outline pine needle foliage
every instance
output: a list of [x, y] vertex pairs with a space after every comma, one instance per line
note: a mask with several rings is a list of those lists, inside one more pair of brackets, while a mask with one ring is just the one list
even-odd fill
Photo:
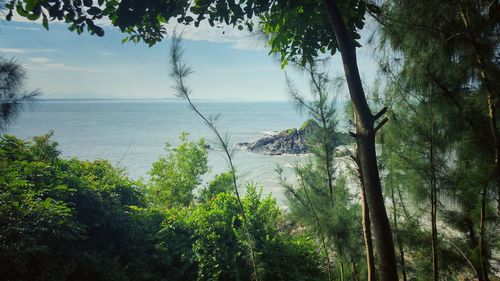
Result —
[[40, 91], [27, 92], [24, 87], [27, 77], [25, 69], [13, 59], [10, 60], [0, 56], [0, 131], [4, 130], [8, 127], [13, 124], [25, 107], [25, 106], [33, 103], [36, 97], [40, 95]]
[[[491, 234], [498, 232], [498, 216], [494, 209], [495, 203], [500, 208], [500, 165], [498, 116], [497, 111], [500, 89], [498, 79], [500, 72], [498, 56], [499, 1], [440, 1], [438, 6], [434, 1], [388, 1], [383, 4], [381, 17], [377, 19], [383, 24], [380, 35], [380, 62], [382, 75], [388, 82], [384, 92], [385, 103], [391, 110], [391, 121], [383, 132], [383, 158], [387, 174], [385, 178], [386, 192], [390, 190], [400, 193], [393, 207], [405, 213], [397, 215], [401, 223], [400, 232], [409, 226], [414, 233], [416, 228], [423, 233], [438, 232], [438, 260], [440, 265], [432, 270], [434, 277], [455, 279], [473, 275], [479, 280], [492, 280], [492, 251], [498, 244], [498, 238]], [[417, 261], [430, 260], [432, 236], [423, 240], [411, 236], [399, 235], [407, 240], [406, 255]], [[413, 220], [429, 221], [429, 211], [424, 210], [432, 200], [433, 188], [437, 197], [436, 205], [437, 221], [435, 229], [426, 223], [409, 223]], [[426, 263], [415, 263], [407, 269], [416, 271], [410, 276], [426, 281], [434, 264]], [[468, 267], [459, 267], [466, 262]]]
[[[325, 257], [325, 268], [330, 272], [330, 280], [344, 280], [357, 279], [364, 270], [362, 233], [361, 226], [361, 210], [352, 191], [348, 187], [347, 179], [338, 175], [337, 166], [341, 164], [336, 150], [339, 133], [335, 98], [328, 94], [331, 84], [327, 73], [319, 73], [315, 66], [309, 66], [303, 70], [310, 78], [311, 99], [309, 100], [302, 96], [293, 86], [291, 81], [287, 80], [289, 87], [289, 94], [299, 110], [307, 114], [316, 125], [307, 136], [307, 144], [311, 152], [309, 160], [294, 167], [294, 172], [297, 178], [297, 185], [291, 185], [281, 174], [282, 184], [286, 191], [291, 215], [298, 224], [305, 227], [305, 231], [315, 238]], [[277, 172], [283, 172], [279, 168]]]

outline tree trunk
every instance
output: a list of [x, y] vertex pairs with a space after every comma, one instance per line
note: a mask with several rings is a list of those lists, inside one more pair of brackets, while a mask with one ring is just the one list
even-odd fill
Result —
[[370, 110], [363, 90], [358, 68], [354, 43], [347, 30], [340, 11], [335, 0], [324, 0], [325, 8], [335, 33], [341, 54], [350, 95], [355, 111], [357, 121], [356, 124], [356, 140], [360, 154], [360, 164], [365, 187], [368, 208], [373, 225], [375, 245], [378, 253], [378, 264], [381, 281], [394, 281], [398, 280], [396, 261], [391, 229], [386, 211], [379, 174], [375, 145], [375, 140], [374, 117]]
[[351, 258], [352, 273], [352, 277], [351, 280], [358, 281], [359, 281], [359, 275], [357, 271], [356, 265], [354, 261], [355, 260]]
[[477, 43], [473, 40], [472, 42], [475, 50], [479, 68], [480, 70], [480, 76], [487, 90], [487, 95], [488, 117], [492, 138], [494, 151], [494, 161], [493, 178], [497, 186], [497, 211], [500, 215], [500, 137], [496, 120], [497, 120], [497, 114], [496, 101], [495, 94], [498, 95], [495, 91], [491, 84], [488, 76], [486, 71], [487, 67], [486, 67], [484, 62], [479, 53]]
[[486, 251], [485, 238], [485, 220], [486, 214], [487, 192], [487, 188], [488, 187], [484, 186], [482, 192], [481, 208], [480, 219], [480, 236], [479, 247], [480, 255], [479, 253], [482, 280], [487, 281], [489, 281], [488, 274], [488, 264]]
[[[468, 231], [469, 245], [470, 243], [470, 249], [475, 249], [478, 247], [479, 243], [477, 240], [474, 228], [474, 224], [470, 218], [471, 217], [466, 217], [464, 221], [467, 227]], [[481, 267], [481, 266], [477, 264], [473, 264], [472, 267], [473, 265], [474, 270], [477, 275], [478, 281], [485, 281], [483, 278], [480, 270], [477, 269]]]
[[368, 208], [368, 204], [366, 198], [366, 194], [363, 179], [361, 168], [359, 162], [359, 149], [357, 149], [356, 161], [360, 183], [361, 204], [362, 208], [362, 219], [363, 235], [365, 247], [365, 251], [367, 267], [367, 281], [376, 281], [376, 273], [374, 261], [373, 246], [372, 242], [371, 225], [369, 212]]
[[366, 199], [366, 193], [363, 184], [361, 188], [362, 190], [361, 194], [362, 200], [362, 216], [363, 234], [365, 245], [366, 252], [367, 270], [367, 281], [377, 281], [374, 260], [373, 246], [372, 242], [371, 225], [369, 213], [368, 206]]
[[[328, 143], [329, 139], [325, 138], [325, 133], [323, 133], [323, 144], [325, 152], [325, 166], [327, 174], [328, 180], [328, 185], [330, 193], [332, 204], [333, 202], [333, 175], [331, 162], [331, 157], [330, 153], [332, 153], [328, 147]], [[322, 106], [320, 109], [321, 120], [322, 122], [322, 127], [326, 132], [327, 128], [326, 117]]]
[[494, 144], [495, 159], [494, 166], [494, 176], [495, 182], [497, 186], [497, 212], [500, 216], [500, 137], [498, 133], [498, 129], [496, 121], [496, 111], [495, 98], [490, 90], [487, 95], [488, 113], [488, 117], [490, 125], [490, 129], [491, 131]]
[[475, 53], [477, 61], [481, 79], [487, 91], [488, 118], [492, 137], [494, 152], [494, 163], [493, 178], [497, 186], [497, 211], [500, 215], [500, 135], [496, 120], [497, 116], [496, 111], [496, 97], [499, 97], [499, 93], [492, 84], [491, 81], [495, 78], [495, 74], [489, 75], [486, 61], [481, 55], [479, 45], [475, 37], [472, 36], [470, 31], [470, 21], [465, 9], [460, 4], [460, 13], [467, 33], [466, 34], [471, 43]]
[[[344, 281], [344, 255], [342, 245], [343, 244], [339, 243], [338, 248], [339, 261], [340, 273], [340, 281]], [[338, 241], [341, 241], [341, 237], [340, 234], [337, 233], [337, 237]]]
[[344, 266], [342, 261], [341, 260], [339, 264], [340, 266], [340, 281], [344, 281]]
[[331, 281], [333, 280], [333, 276], [332, 274], [330, 257], [323, 230], [321, 226], [320, 220], [315, 208], [310, 197], [303, 179], [303, 175], [300, 175], [300, 178], [301, 184], [307, 199], [312, 211], [314, 217], [317, 224], [318, 230], [323, 248], [325, 252], [325, 257], [327, 264], [327, 268], [328, 280]]
[[396, 236], [396, 240], [398, 247], [400, 258], [403, 281], [407, 281], [406, 268], [405, 260], [404, 251], [402, 240], [398, 232], [398, 226], [397, 213], [396, 202], [394, 192], [394, 187], [392, 181], [391, 184], [391, 197], [393, 208], [393, 220]]
[[434, 155], [434, 146], [433, 137], [434, 131], [433, 120], [431, 120], [431, 126], [429, 134], [430, 152], [430, 161], [431, 177], [430, 181], [431, 189], [430, 191], [431, 195], [431, 219], [432, 253], [432, 264], [433, 280], [438, 281], [439, 276], [438, 253], [437, 227], [437, 192], [436, 171]]

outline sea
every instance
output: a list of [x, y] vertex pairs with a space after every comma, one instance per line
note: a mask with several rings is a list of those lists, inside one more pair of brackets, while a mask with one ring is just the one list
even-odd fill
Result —
[[[182, 132], [188, 132], [191, 140], [206, 139], [213, 149], [209, 149], [208, 158], [210, 172], [204, 176], [202, 186], [217, 174], [227, 171], [228, 167], [226, 159], [214, 135], [184, 100], [97, 100], [65, 101], [47, 100], [36, 102], [33, 107], [26, 110], [6, 132], [20, 138], [27, 139], [53, 131], [53, 141], [57, 141], [63, 157], [68, 158], [76, 157], [84, 160], [106, 159], [116, 166], [122, 167], [131, 178], [147, 181], [152, 163], [162, 156], [168, 155], [164, 149], [166, 143], [176, 146], [179, 142], [179, 137]], [[300, 115], [291, 102], [236, 102], [194, 101], [199, 110], [206, 116], [215, 120], [218, 130], [229, 138], [239, 181], [240, 189], [244, 193], [246, 183], [253, 182], [262, 188], [263, 195], [273, 195], [281, 206], [285, 203], [284, 193], [276, 169], [277, 165], [283, 167], [285, 176], [293, 183], [295, 179], [291, 167], [305, 159], [306, 155], [280, 155], [274, 156], [255, 153], [237, 149], [235, 144], [241, 142], [251, 142], [270, 134], [289, 128], [298, 128], [308, 117]]]

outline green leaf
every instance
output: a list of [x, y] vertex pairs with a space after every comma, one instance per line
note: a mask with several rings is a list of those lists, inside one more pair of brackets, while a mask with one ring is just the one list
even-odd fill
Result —
[[7, 15], [6, 14], [6, 19], [7, 21], [11, 21], [13, 14], [12, 10], [11, 9]]
[[38, 4], [39, 6], [38, 0], [27, 0], [26, 2], [26, 6], [25, 6], [27, 11], [33, 11]]
[[246, 24], [249, 31], [252, 32], [253, 30], [253, 26], [251, 22], [247, 22]]
[[103, 12], [102, 11], [100, 8], [96, 7], [91, 7], [91, 8], [87, 10], [87, 13], [90, 15], [94, 16], [99, 14]]
[[27, 17], [29, 15], [27, 11], [25, 10], [20, 2], [18, 2], [18, 4], [16, 6], [16, 11], [19, 15], [23, 17]]
[[43, 16], [42, 24], [45, 29], [48, 30], [49, 30], [48, 21], [48, 19], [46, 15], [44, 14], [42, 14]]
[[105, 32], [104, 32], [103, 28], [102, 28], [99, 26], [94, 26], [93, 29], [96, 34], [100, 37], [104, 36]]

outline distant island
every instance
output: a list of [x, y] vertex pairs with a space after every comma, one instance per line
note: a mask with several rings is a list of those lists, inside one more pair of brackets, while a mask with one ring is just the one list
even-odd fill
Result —
[[[295, 154], [302, 154], [309, 153], [310, 151], [307, 144], [307, 135], [311, 133], [318, 125], [314, 120], [306, 120], [299, 129], [295, 128], [287, 129], [275, 134], [269, 135], [252, 142], [245, 142], [237, 143], [237, 146], [242, 149], [252, 152], [270, 155]], [[338, 136], [336, 146], [352, 144], [353, 139], [346, 133], [338, 132]]]

